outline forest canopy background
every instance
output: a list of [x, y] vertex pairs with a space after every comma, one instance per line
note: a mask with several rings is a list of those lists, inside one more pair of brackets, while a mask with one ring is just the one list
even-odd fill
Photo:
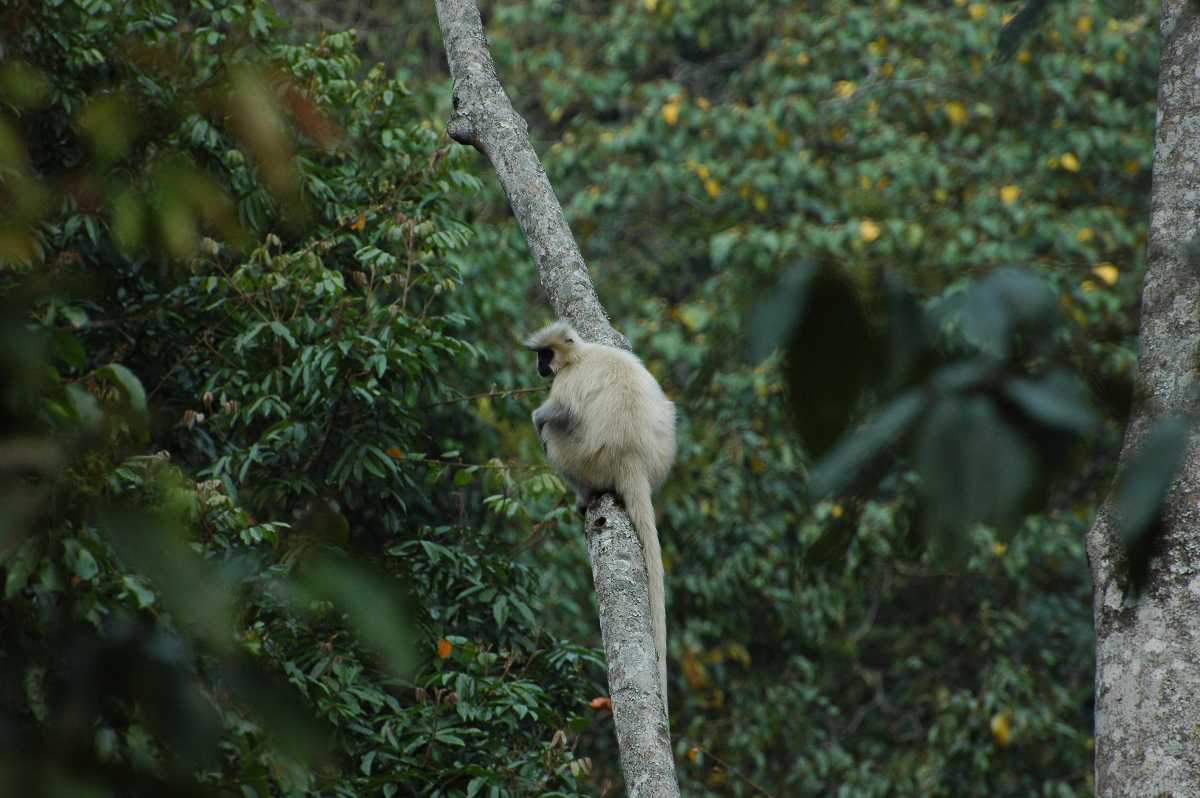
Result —
[[[619, 784], [601, 661], [584, 542], [563, 485], [545, 469], [527, 418], [542, 386], [515, 337], [546, 318], [528, 253], [486, 162], [442, 133], [450, 99], [439, 35], [426, 2], [204, 3], [15, 0], [7, 4], [0, 86], [0, 303], [0, 565], [3, 569], [0, 783], [5, 794], [510, 795], [612, 795]], [[1083, 533], [1108, 482], [1131, 399], [1137, 300], [1144, 250], [1158, 40], [1149, 3], [1056, 3], [1006, 62], [992, 57], [1014, 3], [554, 2], [484, 5], [490, 44], [507, 91], [526, 120], [609, 312], [682, 410], [679, 462], [659, 501], [669, 600], [673, 730], [683, 792], [696, 795], [1090, 795], [1092, 632]], [[999, 346], [1004, 366], [970, 389], [1000, 448], [1029, 463], [1016, 515], [966, 503], [930, 517], [931, 462], [901, 446], [819, 501], [809, 499], [809, 471], [824, 443], [794, 429], [792, 397], [843, 396], [849, 424], [886, 407], [895, 389]], [[866, 334], [831, 340], [819, 317], [800, 331], [833, 347], [824, 359], [750, 358], [756, 332], [798, 268], [834, 275], [831, 307], [857, 309]], [[1042, 316], [979, 328], [971, 300], [1018, 272], [1046, 290]], [[1087, 389], [1057, 428], [1003, 391], [1056, 371], [1084, 375]], [[888, 368], [851, 369], [885, 340]]]

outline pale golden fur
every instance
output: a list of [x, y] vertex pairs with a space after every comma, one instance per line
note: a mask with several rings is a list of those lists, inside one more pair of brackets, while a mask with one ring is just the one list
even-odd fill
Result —
[[613, 490], [620, 496], [640, 537], [647, 568], [652, 625], [659, 668], [660, 693], [666, 707], [666, 624], [662, 561], [651, 494], [665, 479], [675, 456], [675, 407], [640, 360], [631, 353], [606, 345], [584, 342], [566, 322], [558, 321], [530, 336], [526, 343], [531, 349], [553, 352], [548, 364], [554, 378], [549, 398], [532, 415], [549, 462], [570, 482], [583, 506], [598, 494]]

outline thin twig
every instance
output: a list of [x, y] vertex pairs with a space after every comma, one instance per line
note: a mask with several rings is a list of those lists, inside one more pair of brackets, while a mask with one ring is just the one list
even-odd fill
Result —
[[692, 745], [693, 748], [710, 757], [727, 772], [731, 773], [760, 794], [769, 798], [773, 798], [772, 794], [746, 776], [738, 769], [732, 766], [705, 747], [698, 745]]
[[499, 391], [495, 391], [466, 395], [452, 399], [432, 403], [421, 406], [417, 409], [426, 409], [485, 398], [499, 398], [544, 392], [548, 390], [550, 386], [539, 386], [537, 387], [529, 387]]

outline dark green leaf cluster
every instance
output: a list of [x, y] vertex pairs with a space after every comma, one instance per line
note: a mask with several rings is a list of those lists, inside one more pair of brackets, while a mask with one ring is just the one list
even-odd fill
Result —
[[15, 3], [0, 90], [0, 191], [9, 207], [0, 241], [0, 386], [0, 573], [4, 574], [0, 789], [4, 795], [572, 795], [590, 764], [573, 749], [600, 664], [594, 651], [547, 632], [539, 573], [518, 556], [521, 499], [562, 489], [555, 479], [500, 459], [465, 460], [472, 433], [456, 383], [483, 359], [451, 299], [463, 282], [457, 265], [472, 234], [456, 209], [480, 184], [421, 115], [419, 98], [381, 67], [364, 69], [350, 32], [290, 45], [269, 5], [240, 1], [115, 3], [63, 0]]

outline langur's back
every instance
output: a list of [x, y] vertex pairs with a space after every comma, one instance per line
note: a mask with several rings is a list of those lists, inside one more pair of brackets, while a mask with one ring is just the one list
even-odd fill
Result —
[[674, 452], [674, 408], [653, 377], [636, 356], [614, 347], [593, 345], [586, 354], [588, 358], [595, 358], [595, 366], [587, 372], [595, 377], [582, 387], [583, 417], [595, 423], [584, 433], [595, 442], [597, 447], [619, 447], [623, 452], [611, 452], [619, 458], [634, 453], [648, 466], [652, 483], [656, 484], [666, 477]]

